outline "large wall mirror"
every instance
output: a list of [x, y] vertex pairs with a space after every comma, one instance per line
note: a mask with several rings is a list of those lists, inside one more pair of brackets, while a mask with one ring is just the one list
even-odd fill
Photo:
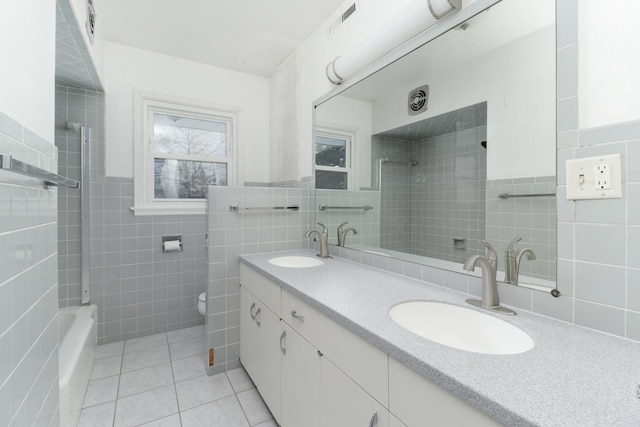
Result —
[[[344, 246], [462, 272], [461, 264], [470, 255], [486, 253], [481, 240], [490, 241], [498, 255], [498, 280], [547, 290], [556, 286], [556, 179], [555, 0], [502, 0], [377, 72], [315, 106], [315, 158], [317, 219], [331, 228], [331, 243], [338, 244], [336, 228], [346, 221]], [[506, 264], [511, 264], [508, 277], [504, 273]], [[514, 278], [515, 262], [518, 270]]]

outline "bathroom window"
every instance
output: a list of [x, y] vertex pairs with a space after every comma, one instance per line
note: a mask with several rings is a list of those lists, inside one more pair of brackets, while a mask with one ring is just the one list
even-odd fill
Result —
[[228, 110], [136, 93], [136, 102], [139, 115], [136, 125], [136, 133], [139, 139], [136, 143], [135, 206], [133, 209], [136, 215], [165, 214], [199, 214], [205, 212], [205, 202], [208, 186], [213, 185], [225, 186], [230, 184], [233, 176], [233, 153], [235, 125], [235, 112]]
[[334, 131], [322, 131], [316, 132], [315, 139], [315, 168], [316, 188], [325, 189], [329, 189], [346, 190], [352, 187], [352, 167], [351, 162], [352, 142], [353, 138], [351, 134]]

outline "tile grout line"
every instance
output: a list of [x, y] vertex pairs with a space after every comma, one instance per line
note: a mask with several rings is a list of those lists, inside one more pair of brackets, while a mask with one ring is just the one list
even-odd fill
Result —
[[[251, 427], [251, 423], [244, 408], [241, 403], [235, 390], [232, 385], [232, 389], [234, 390], [234, 396], [247, 422], [247, 426]], [[225, 372], [225, 374], [230, 382], [231, 384], [231, 382]]]
[[118, 385], [116, 389], [116, 395], [114, 407], [113, 416], [112, 426], [115, 427], [116, 419], [116, 415], [118, 407], [118, 401], [119, 397], [121, 380], [123, 364], [124, 364], [124, 352], [125, 344], [123, 341], [120, 363], [120, 367], [118, 375]]
[[[122, 348], [118, 353], [110, 357], [114, 357], [121, 356], [118, 374], [118, 383], [116, 389], [116, 393], [113, 412], [113, 419], [111, 425], [113, 427], [117, 425], [116, 417], [120, 396], [122, 381], [122, 375], [127, 373], [134, 372], [138, 370], [147, 369], [153, 366], [159, 366], [154, 365], [137, 369], [129, 372], [123, 372], [124, 364], [124, 357], [127, 353], [125, 350], [127, 340], [123, 340]], [[173, 343], [169, 343], [169, 332], [162, 332], [165, 336], [167, 349], [169, 356], [169, 360], [171, 371], [178, 412], [177, 412], [181, 427], [183, 425], [182, 416], [177, 389], [177, 385], [176, 376], [173, 364], [174, 361], [170, 345], [173, 344], [201, 337], [185, 337]], [[248, 426], [252, 426], [246, 411], [239, 399], [238, 393], [234, 387], [231, 379], [225, 370], [225, 377], [231, 387], [232, 394], [224, 397], [200, 404], [193, 408], [189, 408], [189, 410], [215, 402], [228, 397], [234, 396], [246, 421]], [[157, 387], [153, 389], [142, 391], [133, 395], [140, 394], [157, 389], [162, 387]], [[157, 419], [144, 421], [147, 423], [160, 420], [165, 417], [162, 417]], [[163, 347], [161, 346], [154, 346], [155, 349]], [[109, 376], [96, 379], [100, 380], [104, 378], [109, 378]], [[189, 357], [184, 357], [176, 360], [181, 360]], [[189, 381], [188, 378], [180, 382]], [[148, 349], [143, 349], [138, 351], [150, 350]], [[100, 405], [100, 404], [90, 406], [93, 407]], [[166, 417], [176, 415], [170, 414]], [[102, 404], [109, 403], [104, 401]]]
[[166, 333], [167, 339], [167, 344], [169, 355], [169, 362], [172, 375], [173, 384], [176, 401], [177, 407], [178, 412], [177, 412], [180, 425], [182, 427], [182, 416], [180, 407], [180, 403], [177, 391], [177, 387], [173, 365], [173, 360], [170, 343], [169, 342], [169, 338], [168, 333]]

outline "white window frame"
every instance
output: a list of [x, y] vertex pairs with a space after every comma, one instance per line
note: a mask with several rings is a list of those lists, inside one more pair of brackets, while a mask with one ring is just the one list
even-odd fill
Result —
[[162, 113], [211, 120], [224, 121], [229, 124], [227, 135], [227, 186], [235, 185], [237, 171], [235, 154], [236, 150], [238, 113], [240, 109], [210, 105], [194, 101], [174, 98], [167, 96], [148, 93], [135, 90], [134, 98], [134, 205], [131, 209], [135, 215], [173, 215], [206, 214], [206, 199], [155, 199], [154, 194], [154, 174], [153, 113]]
[[[357, 185], [356, 178], [357, 174], [355, 158], [354, 154], [356, 149], [355, 144], [355, 132], [351, 130], [325, 126], [317, 127], [314, 136], [314, 177], [315, 175], [315, 170], [319, 170], [333, 172], [347, 172], [347, 187], [345, 190], [335, 189], [327, 189], [325, 190], [346, 191], [356, 189]], [[315, 161], [316, 137], [321, 136], [338, 139], [342, 139], [346, 140], [346, 167], [330, 166], [324, 166], [318, 165]]]

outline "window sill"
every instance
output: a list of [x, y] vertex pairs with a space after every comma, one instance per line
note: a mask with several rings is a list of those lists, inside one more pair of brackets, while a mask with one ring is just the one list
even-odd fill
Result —
[[187, 206], [183, 207], [177, 206], [135, 206], [130, 208], [133, 212], [135, 216], [169, 215], [202, 215], [206, 214], [206, 207], [205, 202], [202, 202], [202, 206]]

